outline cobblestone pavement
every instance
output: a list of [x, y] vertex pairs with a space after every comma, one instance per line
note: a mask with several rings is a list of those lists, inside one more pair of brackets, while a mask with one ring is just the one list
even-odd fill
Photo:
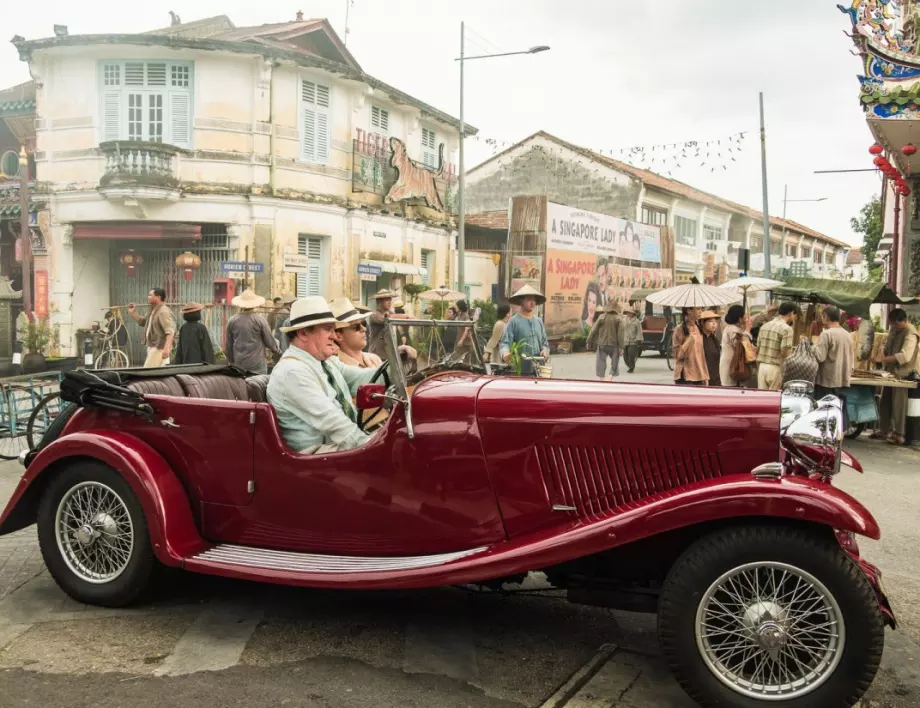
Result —
[[[0, 538], [0, 600], [20, 587], [30, 580], [46, 572], [39, 550], [35, 526]], [[5, 505], [19, 481], [22, 469], [18, 462], [1, 462], [0, 467], [0, 505]]]

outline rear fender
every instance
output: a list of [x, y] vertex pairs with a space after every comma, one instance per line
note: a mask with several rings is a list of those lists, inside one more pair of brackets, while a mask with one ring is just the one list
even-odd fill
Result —
[[147, 444], [135, 436], [117, 431], [84, 431], [64, 436], [43, 449], [28, 466], [0, 519], [0, 535], [5, 535], [35, 523], [39, 501], [49, 479], [70, 462], [81, 460], [97, 460], [116, 470], [128, 483], [139, 500], [146, 518], [152, 545], [157, 558], [165, 565], [179, 566], [183, 559], [204, 550], [208, 545], [200, 536], [194, 520], [187, 492], [164, 458]]

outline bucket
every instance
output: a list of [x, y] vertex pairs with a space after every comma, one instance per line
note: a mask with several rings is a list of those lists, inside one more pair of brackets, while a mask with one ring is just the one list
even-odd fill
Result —
[[538, 364], [534, 366], [537, 377], [542, 378], [552, 378], [552, 367], [549, 365], [544, 365]]

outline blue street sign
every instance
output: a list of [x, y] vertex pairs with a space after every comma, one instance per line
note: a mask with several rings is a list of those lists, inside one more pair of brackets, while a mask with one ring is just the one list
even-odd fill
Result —
[[359, 264], [357, 270], [358, 274], [363, 275], [369, 275], [378, 277], [382, 275], [383, 271], [382, 267], [380, 266], [369, 264]]
[[[246, 272], [246, 265], [244, 261], [220, 261], [220, 270], [223, 272]], [[264, 273], [264, 263], [260, 262], [248, 262], [248, 273]]]

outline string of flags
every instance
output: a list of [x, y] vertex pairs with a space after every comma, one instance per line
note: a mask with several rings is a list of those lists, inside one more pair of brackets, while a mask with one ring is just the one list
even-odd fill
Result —
[[[744, 148], [746, 135], [751, 131], [741, 131], [724, 137], [707, 140], [696, 140], [619, 148], [588, 148], [593, 152], [605, 157], [615, 159], [635, 167], [671, 177], [675, 171], [684, 168], [709, 168], [709, 172], [727, 171], [737, 160]], [[476, 135], [473, 139], [481, 142], [490, 148], [493, 156], [518, 143]]]

